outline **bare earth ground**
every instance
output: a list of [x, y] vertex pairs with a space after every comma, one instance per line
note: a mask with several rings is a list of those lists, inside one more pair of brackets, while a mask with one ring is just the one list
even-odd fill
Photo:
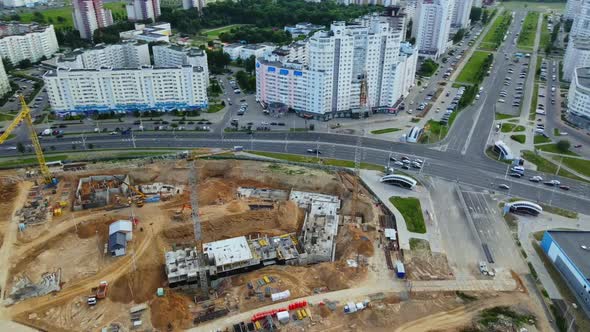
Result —
[[[126, 257], [113, 258], [102, 255], [109, 223], [132, 214], [131, 208], [111, 211], [100, 209], [76, 212], [66, 211], [64, 215], [52, 219], [37, 229], [28, 228], [17, 240], [14, 232], [9, 252], [0, 247], [0, 263], [10, 267], [10, 283], [15, 275], [26, 274], [35, 282], [44, 271], [62, 268], [64, 282], [61, 291], [55, 294], [26, 300], [0, 310], [0, 317], [9, 317], [18, 322], [51, 331], [95, 330], [111, 323], [129, 324], [128, 309], [134, 304], [148, 302], [150, 309], [143, 319], [143, 328], [153, 327], [165, 330], [170, 322], [174, 330], [192, 327], [192, 319], [203, 309], [192, 301], [194, 293], [166, 289], [166, 296], [160, 298], [155, 295], [157, 287], [166, 287], [163, 264], [164, 253], [176, 245], [194, 245], [193, 227], [186, 209], [184, 221], [174, 221], [172, 215], [190, 201], [188, 188], [183, 195], [164, 202], [147, 204], [142, 208], [133, 209], [140, 222], [136, 228]], [[291, 202], [277, 203], [271, 211], [250, 211], [245, 203], [236, 199], [236, 189], [240, 186], [254, 186], [264, 188], [305, 190], [337, 195], [343, 200], [342, 214], [350, 213], [353, 182], [350, 175], [329, 173], [305, 168], [254, 162], [220, 161], [199, 162], [199, 212], [202, 221], [203, 241], [212, 241], [234, 236], [264, 234], [273, 235], [299, 231], [303, 221], [304, 213]], [[274, 266], [232, 277], [219, 292], [215, 305], [228, 307], [232, 312], [243, 312], [270, 304], [270, 299], [249, 296], [246, 284], [265, 275], [276, 277], [276, 282], [268, 285], [279, 290], [291, 290], [293, 298], [354, 287], [380, 279], [372, 275], [377, 272], [375, 257], [383, 257], [382, 250], [373, 247], [379, 234], [375, 228], [379, 212], [367, 191], [363, 187], [356, 210], [362, 214], [367, 227], [352, 224], [342, 226], [337, 239], [336, 262], [305, 266]], [[475, 304], [487, 301], [476, 301], [469, 304], [464, 311], [452, 312], [462, 304], [454, 295], [439, 293], [428, 299], [416, 298], [401, 304], [393, 298], [354, 316], [345, 316], [339, 311], [322, 313], [320, 307], [313, 308], [315, 318], [324, 317], [305, 329], [314, 330], [373, 330], [396, 326], [444, 311], [450, 314], [432, 317], [433, 325], [451, 329], [454, 321], [467, 325], [472, 317], [467, 312], [480, 310]], [[92, 174], [129, 174], [133, 184], [161, 182], [177, 185], [187, 185], [188, 171], [185, 162], [150, 163], [146, 168], [110, 169]], [[86, 306], [85, 299], [102, 279], [109, 282], [108, 298], [93, 308]], [[54, 202], [65, 196], [71, 197], [78, 178], [89, 172], [63, 177], [55, 197], [49, 198]], [[447, 275], [448, 266], [438, 260], [434, 263], [427, 260], [415, 269], [423, 275]], [[485, 294], [495, 299], [488, 304], [500, 303], [529, 305], [525, 294]], [[359, 258], [359, 269], [349, 267], [345, 260]], [[424, 331], [421, 321], [407, 327], [410, 331]], [[12, 202], [15, 208], [24, 205], [24, 197]], [[298, 327], [292, 323], [287, 329]], [[369, 259], [371, 266], [364, 264]]]

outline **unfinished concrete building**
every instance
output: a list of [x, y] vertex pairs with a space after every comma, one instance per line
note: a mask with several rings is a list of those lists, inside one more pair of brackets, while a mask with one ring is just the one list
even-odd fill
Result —
[[267, 201], [286, 201], [289, 197], [289, 192], [285, 190], [260, 188], [248, 187], [239, 187], [237, 190], [237, 194], [238, 198], [243, 199], [249, 199], [249, 198], [262, 200]]
[[74, 210], [94, 208], [107, 206], [106, 205], [118, 203], [117, 200], [124, 198], [128, 191], [128, 187], [129, 179], [128, 175], [99, 175], [80, 179], [76, 192], [76, 197], [74, 203]]
[[189, 248], [165, 253], [166, 265], [166, 272], [170, 287], [202, 283], [202, 278], [214, 279], [261, 268], [267, 265], [296, 263], [300, 255], [295, 234], [286, 234], [279, 236], [248, 239], [244, 236], [206, 243], [203, 244], [203, 254], [197, 252], [195, 248]]
[[338, 232], [339, 214], [341, 203], [340, 199], [335, 196], [328, 195], [309, 192], [291, 191], [289, 198], [307, 211], [301, 233], [299, 239], [304, 251], [299, 258], [299, 264], [311, 264], [315, 263], [333, 261], [335, 252], [335, 240]]

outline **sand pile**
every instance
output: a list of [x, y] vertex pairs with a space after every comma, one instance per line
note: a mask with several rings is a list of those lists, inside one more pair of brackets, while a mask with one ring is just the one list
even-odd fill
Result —
[[187, 303], [188, 299], [185, 297], [173, 291], [168, 290], [165, 296], [161, 297], [157, 297], [150, 303], [152, 325], [157, 329], [163, 331], [167, 331], [170, 322], [174, 330], [181, 330], [192, 325], [190, 310]]

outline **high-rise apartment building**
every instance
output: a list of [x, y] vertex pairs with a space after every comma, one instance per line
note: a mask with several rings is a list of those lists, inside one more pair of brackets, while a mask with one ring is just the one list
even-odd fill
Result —
[[202, 67], [188, 66], [154, 68], [150, 66], [122, 69], [105, 68], [95, 69], [60, 69], [48, 71], [43, 77], [52, 109], [59, 114], [70, 112], [93, 112], [158, 110], [167, 111], [176, 109], [181, 110], [194, 110], [208, 107], [207, 86], [208, 75]]
[[141, 21], [150, 19], [155, 23], [161, 14], [160, 7], [160, 0], [130, 0], [126, 6], [127, 15], [129, 21]]
[[174, 45], [155, 45], [152, 47], [154, 62], [154, 66], [159, 67], [173, 67], [185, 65], [191, 65], [201, 67], [208, 73], [208, 68], [207, 55], [205, 51], [199, 48], [185, 47]]
[[148, 44], [144, 42], [127, 41], [123, 43], [110, 45], [104, 44], [99, 44], [92, 48], [86, 49], [78, 49], [69, 54], [58, 57], [56, 65], [59, 67], [77, 69], [97, 69], [102, 67], [125, 68], [137, 68], [141, 66], [150, 65], [151, 63]]
[[568, 94], [568, 105], [567, 116], [568, 120], [575, 123], [584, 128], [589, 129], [590, 127], [590, 67], [579, 67], [574, 71]]
[[571, 20], [575, 19], [576, 15], [577, 16], [580, 9], [581, 4], [584, 0], [568, 0], [566, 4], [566, 6], [564, 14], [564, 19]]
[[2, 61], [0, 61], [0, 97], [2, 97], [6, 94], [11, 91], [9, 80]]
[[426, 57], [437, 58], [446, 51], [449, 44], [449, 36], [452, 18], [453, 0], [419, 0], [417, 8], [418, 16], [416, 39], [416, 44], [420, 55]]
[[455, 28], [464, 28], [470, 25], [470, 17], [471, 9], [473, 4], [473, 0], [453, 0], [454, 3], [452, 17], [451, 26]]
[[404, 61], [416, 61], [416, 57], [400, 57], [402, 33], [393, 28], [387, 16], [370, 15], [357, 20], [352, 24], [348, 25], [343, 22], [334, 22], [328, 31], [317, 31], [306, 42], [308, 47], [302, 48], [297, 46], [298, 50], [291, 55], [287, 49], [281, 48], [262, 58], [258, 58], [256, 63], [257, 91], [257, 100], [265, 104], [280, 104], [293, 109], [303, 115], [321, 119], [329, 119], [335, 117], [346, 117], [376, 109], [393, 107], [398, 101], [402, 93], [395, 90], [403, 88], [406, 84], [396, 84], [396, 80], [402, 80], [399, 76], [407, 74], [412, 82], [415, 74], [398, 68]]
[[588, 50], [590, 43], [590, 0], [582, 0], [577, 3], [569, 0], [566, 9], [566, 15], [568, 10], [575, 10], [574, 18], [569, 36], [569, 40], [564, 59], [564, 79], [570, 81], [576, 68], [589, 66], [588, 59]]
[[200, 12], [206, 5], [206, 0], [182, 0], [183, 9], [187, 10], [188, 9], [193, 8], [197, 8]]
[[53, 25], [43, 26], [45, 25], [31, 24], [9, 23], [5, 24], [0, 24], [0, 57], [9, 59], [15, 65], [21, 61], [27, 59], [33, 62], [38, 62], [42, 57], [50, 58], [53, 54], [57, 52], [59, 48]]
[[81, 38], [91, 40], [93, 37], [94, 30], [112, 25], [113, 21], [111, 10], [104, 9], [102, 0], [73, 0], [73, 17], [75, 29], [79, 31]]

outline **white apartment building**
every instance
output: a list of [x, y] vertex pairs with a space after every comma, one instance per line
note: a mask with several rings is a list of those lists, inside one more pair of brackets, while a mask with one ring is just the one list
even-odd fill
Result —
[[59, 48], [53, 25], [46, 26], [35, 24], [8, 23], [0, 25], [0, 57], [7, 58], [15, 65], [25, 59], [35, 62], [39, 61], [43, 57], [50, 58], [57, 52]]
[[418, 53], [409, 42], [403, 42], [400, 46], [400, 52], [398, 62], [395, 67], [395, 74], [393, 98], [397, 100], [400, 100], [408, 95], [415, 82], [415, 74], [417, 69]]
[[0, 98], [4, 96], [6, 94], [11, 91], [9, 80], [2, 61], [0, 61]]
[[173, 67], [185, 65], [190, 65], [202, 67], [207, 74], [209, 72], [208, 69], [207, 55], [205, 51], [199, 48], [185, 47], [174, 45], [154, 45], [152, 48], [154, 60], [154, 66], [159, 67]]
[[257, 44], [245, 44], [236, 43], [223, 46], [223, 52], [228, 54], [233, 61], [240, 59], [245, 60], [253, 56], [256, 58], [261, 57], [265, 55], [270, 53], [275, 50], [276, 46], [268, 43], [264, 44], [263, 43]]
[[468, 27], [470, 24], [470, 14], [473, 3], [473, 0], [452, 0], [454, 3], [452, 17], [451, 26], [458, 29]]
[[[395, 81], [402, 78], [396, 76], [398, 70], [400, 75], [408, 72], [400, 68], [406, 64], [400, 65], [400, 51], [401, 33], [391, 27], [388, 17], [372, 15], [361, 18], [351, 25], [347, 25], [343, 22], [334, 22], [329, 31], [319, 31], [312, 35], [307, 42], [306, 61], [278, 62], [281, 57], [286, 60], [288, 56], [279, 52], [257, 59], [256, 67], [257, 83], [257, 100], [265, 104], [281, 103], [293, 109], [301, 115], [325, 120], [335, 117], [344, 117], [355, 116], [361, 113], [394, 106], [406, 84], [402, 83], [396, 85]], [[362, 101], [361, 92], [364, 88], [366, 92], [366, 101]], [[413, 81], [416, 69], [409, 79]], [[405, 56], [402, 62], [407, 61]]]
[[96, 69], [102, 67], [125, 68], [136, 68], [142, 66], [151, 64], [148, 44], [133, 41], [109, 45], [105, 44], [99, 44], [92, 48], [88, 49], [79, 49], [67, 55], [60, 56], [57, 60], [56, 66], [60, 67], [76, 69]]
[[48, 0], [4, 0], [3, 2], [3, 6], [7, 8], [11, 8], [24, 7], [31, 8], [41, 4], [47, 4]]
[[285, 46], [280, 47], [271, 52], [276, 61], [281, 62], [296, 62], [302, 64], [307, 63], [308, 58], [307, 54], [308, 54], [307, 42], [303, 41], [297, 41]]
[[175, 109], [188, 110], [206, 108], [208, 104], [206, 83], [208, 79], [207, 73], [200, 67], [190, 66], [164, 67], [156, 68], [149, 66], [139, 68], [117, 69], [110, 68], [92, 69], [60, 69], [48, 71], [43, 77], [52, 109], [61, 115], [68, 113], [85, 112], [103, 112], [114, 111], [118, 112], [155, 110], [166, 111]]
[[161, 13], [159, 0], [130, 0], [126, 6], [127, 15], [129, 21], [138, 21], [150, 19], [154, 22], [160, 17]]
[[164, 22], [159, 22], [147, 25], [135, 23], [135, 29], [119, 33], [121, 39], [126, 40], [130, 40], [130, 39], [143, 41], [148, 42], [169, 42], [169, 38], [172, 34], [171, 27], [170, 23]]
[[568, 95], [568, 107], [567, 116], [568, 120], [577, 124], [584, 128], [589, 129], [590, 127], [590, 67], [580, 67], [575, 70], [569, 90]]
[[568, 0], [566, 4], [564, 15], [563, 14], [564, 19], [569, 20], [573, 20], [578, 14], [580, 7], [581, 4], [583, 0]]
[[590, 37], [590, 1], [582, 0], [580, 3], [575, 16], [570, 33], [570, 41], [574, 37]]
[[449, 36], [452, 18], [453, 0], [419, 0], [417, 9], [419, 18], [417, 24], [416, 44], [420, 55], [426, 57], [437, 58], [444, 53], [449, 45]]
[[206, 5], [207, 1], [205, 0], [182, 0], [182, 5], [184, 10], [186, 10], [192, 8], [197, 8], [200, 13]]
[[590, 38], [585, 38], [582, 37], [578, 38], [574, 38], [568, 43], [563, 64], [563, 80], [570, 82], [572, 79], [575, 69], [579, 67], [590, 67]]

